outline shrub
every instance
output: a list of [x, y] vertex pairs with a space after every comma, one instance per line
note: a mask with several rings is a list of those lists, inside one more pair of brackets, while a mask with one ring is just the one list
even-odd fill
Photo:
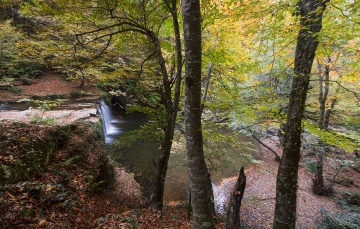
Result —
[[51, 117], [44, 117], [45, 112], [50, 110], [51, 108], [52, 107], [59, 106], [62, 102], [63, 101], [58, 99], [54, 101], [50, 101], [44, 100], [46, 101], [32, 100], [33, 104], [34, 103], [39, 107], [31, 111], [34, 113], [28, 115], [32, 116], [31, 117], [31, 123], [37, 124], [54, 125], [55, 123], [55, 118]]
[[29, 76], [34, 77], [39, 76], [42, 72], [43, 66], [37, 63], [32, 62], [24, 60], [20, 60], [22, 61], [18, 61], [14, 67], [13, 72], [12, 72], [14, 76], [29, 77]]
[[21, 88], [13, 87], [12, 87], [8, 90], [15, 94], [21, 94], [22, 90]]
[[79, 97], [83, 94], [81, 92], [77, 91], [71, 91], [70, 94], [70, 96], [75, 97]]
[[358, 212], [338, 213], [330, 213], [326, 211], [326, 210], [322, 208], [321, 211], [321, 216], [318, 220], [318, 224], [317, 224], [316, 228], [321, 229], [333, 229], [344, 228], [349, 229], [356, 228], [360, 228], [360, 215]]
[[317, 162], [315, 161], [310, 161], [306, 162], [306, 169], [313, 173], [316, 173], [317, 171]]
[[67, 95], [65, 94], [59, 93], [61, 94], [48, 94], [45, 96], [51, 99], [63, 98]]
[[32, 80], [26, 76], [22, 76], [20, 79], [20, 81], [23, 83], [21, 84], [28, 85], [32, 84]]

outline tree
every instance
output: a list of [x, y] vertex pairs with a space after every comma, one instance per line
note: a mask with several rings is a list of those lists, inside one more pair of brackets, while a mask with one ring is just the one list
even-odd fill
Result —
[[191, 200], [193, 211], [193, 228], [215, 228], [212, 209], [214, 208], [211, 192], [212, 194], [211, 185], [209, 188], [210, 176], [204, 159], [202, 129], [201, 124], [201, 62], [202, 58], [201, 37], [201, 24], [200, 1], [194, 0], [184, 0], [182, 3], [183, 23], [185, 44], [185, 121], [186, 143], [189, 170], [191, 193]]
[[6, 20], [8, 21], [0, 22], [0, 79], [3, 79], [6, 75], [10, 75], [12, 73], [11, 70], [18, 60], [18, 49], [16, 45], [16, 43], [19, 39], [20, 37], [20, 33], [16, 31], [14, 27], [12, 26], [11, 25], [11, 20]]
[[[182, 52], [178, 19], [177, 14], [177, 0], [172, 0], [171, 4], [165, 0], [164, 1], [172, 17], [173, 21], [174, 31], [175, 35], [176, 63], [177, 68], [176, 69], [175, 81], [171, 82], [170, 83], [168, 74], [163, 71], [167, 71], [165, 65], [161, 68], [163, 72], [163, 82], [165, 89], [165, 93], [164, 97], [165, 101], [166, 116], [167, 124], [164, 129], [164, 139], [160, 156], [157, 164], [156, 165], [156, 169], [154, 185], [154, 191], [152, 196], [152, 200], [153, 204], [156, 208], [162, 209], [163, 203], [164, 186], [167, 169], [168, 160], [169, 160], [172, 142], [174, 135], [175, 124], [178, 110], [180, 98], [180, 94], [182, 67]], [[174, 97], [172, 99], [171, 92], [171, 83], [175, 83]], [[158, 50], [158, 55], [162, 54], [160, 50]], [[174, 102], [171, 100], [174, 99]]]
[[[182, 61], [180, 31], [177, 14], [177, 0], [165, 0], [161, 2], [141, 0], [124, 2], [116, 0], [96, 0], [79, 2], [69, 1], [58, 1], [51, 3], [46, 3], [34, 0], [35, 10], [30, 4], [26, 4], [26, 9], [43, 12], [57, 16], [57, 20], [63, 22], [76, 29], [72, 35], [76, 41], [74, 45], [74, 50], [88, 48], [92, 52], [98, 53], [89, 59], [95, 59], [99, 56], [103, 55], [111, 43], [115, 41], [117, 46], [127, 46], [127, 44], [121, 42], [122, 38], [135, 40], [139, 43], [143, 44], [146, 51], [146, 57], [141, 63], [137, 82], [141, 77], [144, 63], [148, 61], [156, 61], [157, 65], [156, 74], [161, 76], [157, 83], [157, 90], [160, 98], [155, 107], [159, 112], [161, 116], [159, 123], [162, 134], [160, 141], [161, 149], [160, 157], [156, 165], [153, 193], [151, 199], [153, 207], [161, 210], [163, 205], [163, 199], [164, 185], [167, 169], [167, 165], [170, 154], [174, 132], [180, 97], [182, 66]], [[167, 57], [172, 48], [173, 44], [165, 42], [162, 36], [164, 24], [169, 23], [169, 16], [172, 18], [171, 27], [166, 29], [173, 32], [175, 44], [176, 61], [172, 61], [173, 66], [169, 68], [171, 59]], [[167, 36], [171, 38], [172, 34], [164, 34]], [[77, 66], [81, 70], [81, 64]], [[172, 47], [167, 49], [168, 45]]]
[[302, 129], [302, 119], [305, 107], [305, 103], [311, 74], [311, 70], [317, 47], [319, 42], [317, 33], [321, 32], [322, 24], [322, 17], [327, 5], [330, 4], [328, 0], [324, 1], [308, 0], [300, 0], [297, 4], [297, 9], [300, 16], [300, 30], [297, 39], [297, 45], [295, 55], [294, 74], [288, 107], [287, 120], [285, 128], [284, 148], [278, 171], [276, 187], [276, 201], [273, 228], [295, 228], [296, 218], [296, 202], [297, 184], [298, 166], [300, 158], [301, 137]]
[[[330, 85], [330, 66], [331, 60], [329, 57], [328, 60], [325, 64], [325, 71], [323, 76], [322, 73], [322, 66], [317, 59], [318, 64], [319, 86], [320, 91], [318, 99], [319, 101], [320, 107], [318, 123], [320, 130], [327, 131], [329, 125], [331, 113], [335, 105], [336, 101], [336, 97], [331, 100], [330, 106], [326, 111], [326, 105], [328, 97]], [[329, 152], [329, 145], [321, 139], [319, 145], [320, 149], [318, 153], [316, 174], [314, 180], [313, 192], [319, 195], [325, 195], [331, 193], [331, 189], [326, 188], [324, 182], [323, 169], [324, 157], [326, 157]]]

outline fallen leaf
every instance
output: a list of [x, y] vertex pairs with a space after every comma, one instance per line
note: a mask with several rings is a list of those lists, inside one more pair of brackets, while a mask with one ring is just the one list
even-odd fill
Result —
[[8, 192], [5, 193], [11, 198], [14, 199], [16, 198], [11, 194]]
[[41, 220], [38, 224], [39, 227], [44, 227], [46, 224], [46, 220]]

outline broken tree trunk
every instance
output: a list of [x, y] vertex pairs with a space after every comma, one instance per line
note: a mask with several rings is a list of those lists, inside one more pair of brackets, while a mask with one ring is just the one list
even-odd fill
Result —
[[242, 166], [240, 170], [240, 173], [237, 181], [231, 194], [228, 212], [227, 215], [227, 222], [226, 229], [239, 229], [240, 227], [240, 210], [241, 202], [244, 192], [246, 184], [246, 177], [244, 173], [244, 167]]

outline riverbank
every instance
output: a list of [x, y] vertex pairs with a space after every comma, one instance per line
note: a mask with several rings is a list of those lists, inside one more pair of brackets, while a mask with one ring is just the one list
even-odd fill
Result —
[[[23, 122], [12, 122], [2, 121], [0, 125], [1, 146], [0, 153], [1, 166], [0, 171], [1, 180], [0, 199], [1, 208], [0, 213], [1, 228], [33, 228], [37, 227], [56, 228], [90, 228], [97, 227], [100, 223], [99, 218], [106, 214], [108, 208], [115, 208], [120, 212], [125, 212], [128, 205], [138, 206], [141, 195], [138, 187], [131, 177], [123, 171], [113, 166], [104, 150], [104, 146], [100, 123], [90, 122], [76, 122], [66, 125], [59, 126], [55, 125], [50, 126], [27, 124]], [[126, 203], [119, 204], [119, 200], [126, 200]], [[132, 188], [131, 194], [126, 188]]]
[[[43, 101], [46, 100], [51, 100], [60, 99], [63, 101], [80, 99], [79, 98], [91, 100], [95, 100], [99, 98], [101, 93], [92, 82], [88, 82], [85, 86], [84, 92], [79, 88], [80, 82], [68, 81], [60, 74], [52, 72], [45, 72], [42, 77], [32, 80], [32, 84], [14, 86], [12, 90], [0, 90], [0, 105], [3, 105], [7, 103], [17, 103], [19, 104], [30, 101], [31, 99]], [[0, 120], [5, 120], [20, 121], [28, 123], [40, 116], [42, 120], [47, 120], [52, 119], [52, 124], [66, 124], [74, 122], [77, 120], [98, 121], [95, 103], [89, 106], [81, 108], [75, 103], [65, 109], [38, 111], [41, 103], [36, 106], [32, 107], [32, 109], [27, 109], [23, 111], [5, 110], [0, 110]], [[13, 92], [17, 90], [17, 94]]]

